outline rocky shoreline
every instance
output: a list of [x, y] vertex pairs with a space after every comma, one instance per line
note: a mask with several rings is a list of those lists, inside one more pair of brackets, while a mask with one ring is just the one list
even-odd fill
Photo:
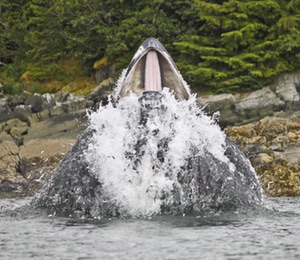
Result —
[[[9, 97], [2, 94], [0, 86], [0, 196], [24, 196], [31, 195], [38, 191], [43, 183], [50, 177], [53, 170], [72, 146], [80, 134], [88, 125], [87, 109], [92, 109], [98, 106], [99, 102], [104, 102], [114, 85], [111, 80], [104, 84], [100, 84], [88, 97], [78, 96], [63, 92], [41, 95], [24, 92], [20, 95]], [[300, 72], [296, 73], [281, 75], [275, 84], [250, 93], [228, 94], [209, 96], [199, 96], [198, 101], [200, 106], [209, 114], [220, 112], [219, 122], [227, 134], [242, 150], [251, 161], [261, 179], [262, 185], [266, 194], [272, 196], [300, 196], [300, 95]]]
[[212, 95], [200, 96], [198, 99], [200, 105], [205, 107], [205, 109], [209, 114], [220, 110], [220, 122], [221, 126], [243, 125], [249, 123], [256, 122], [265, 117], [270, 116], [288, 118], [300, 118], [300, 71], [293, 73], [288, 73], [280, 75], [274, 84], [252, 92], [246, 93], [228, 94]]
[[300, 71], [297, 72], [280, 75], [274, 84], [250, 93], [240, 93], [235, 95], [227, 94], [200, 97], [198, 101], [208, 113], [212, 114], [217, 111], [220, 111], [220, 125], [224, 127], [226, 134], [234, 141], [250, 160], [252, 164], [259, 176], [265, 193], [270, 196], [300, 196], [300, 87]]
[[[78, 113], [73, 113], [68, 116], [60, 116], [58, 124], [57, 119], [48, 119], [34, 123], [30, 126], [27, 133], [21, 136], [23, 143], [18, 142], [11, 132], [5, 130], [0, 133], [1, 142], [0, 143], [0, 194], [13, 193], [23, 195], [30, 195], [36, 192], [47, 179], [63, 157], [69, 150], [75, 142], [78, 136], [86, 127], [86, 119], [83, 115], [85, 111]], [[18, 125], [16, 125], [17, 130]]]
[[258, 122], [240, 126], [229, 127], [225, 129], [226, 134], [234, 141], [250, 160], [261, 180], [262, 186], [266, 194], [270, 196], [300, 196], [300, 120], [295, 118], [293, 120], [289, 119], [274, 117], [266, 117]]

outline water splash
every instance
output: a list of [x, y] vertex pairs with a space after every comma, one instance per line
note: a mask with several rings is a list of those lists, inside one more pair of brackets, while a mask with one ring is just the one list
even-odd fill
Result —
[[[209, 117], [197, 106], [195, 96], [191, 95], [188, 87], [163, 45], [153, 38], [149, 38], [141, 46], [127, 68], [123, 72], [111, 97], [111, 102], [90, 115], [90, 125], [83, 133], [55, 171], [51, 180], [33, 202], [36, 206], [48, 209], [50, 213], [68, 216], [103, 218], [104, 217], [145, 217], [161, 214], [183, 214], [195, 212], [203, 212], [211, 209], [248, 208], [262, 205], [262, 191], [255, 171], [243, 154], [225, 135], [215, 121]], [[158, 78], [145, 82], [148, 66], [159, 66]], [[157, 81], [166, 88], [157, 92]], [[155, 57], [150, 54], [156, 52]], [[150, 57], [150, 64], [146, 62]]]
[[178, 101], [168, 89], [163, 89], [161, 93], [155, 92], [153, 99], [145, 94], [141, 97], [134, 94], [123, 98], [116, 104], [112, 102], [90, 115], [90, 125], [62, 161], [54, 173], [50, 181], [32, 203], [38, 207], [48, 209], [49, 214], [54, 214], [84, 218], [123, 217], [147, 217], [160, 214], [184, 214], [214, 210], [224, 210], [240, 208], [254, 208], [262, 206], [262, 192], [258, 178], [248, 159], [243, 154], [225, 135], [215, 121], [209, 117], [198, 107], [194, 96], [187, 100]]
[[217, 124], [200, 109], [196, 106], [195, 97], [179, 102], [167, 89], [163, 89], [161, 103], [147, 111], [147, 121], [143, 121], [139, 96], [131, 95], [120, 100], [115, 107], [112, 103], [101, 108], [90, 116], [91, 127], [95, 133], [85, 154], [90, 170], [96, 175], [103, 187], [103, 191], [109, 200], [118, 207], [120, 215], [145, 216], [160, 213], [162, 204], [174, 204], [174, 187], [179, 190], [181, 185], [178, 181], [178, 173], [182, 172], [182, 168], [190, 157], [204, 156], [207, 152], [214, 154], [215, 158], [227, 164], [231, 164], [229, 160], [225, 155], [225, 136]]

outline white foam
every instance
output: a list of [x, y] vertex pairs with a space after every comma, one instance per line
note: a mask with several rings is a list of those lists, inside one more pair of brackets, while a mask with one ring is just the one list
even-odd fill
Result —
[[[173, 185], [177, 185], [177, 174], [191, 154], [198, 155], [208, 152], [212, 153], [217, 159], [229, 163], [228, 158], [224, 156], [225, 146], [225, 135], [214, 121], [197, 107], [194, 96], [185, 101], [177, 101], [168, 89], [164, 89], [162, 103], [166, 109], [153, 110], [149, 112], [148, 120], [145, 126], [140, 125], [140, 104], [136, 95], [131, 95], [120, 100], [116, 107], [111, 103], [90, 115], [91, 128], [95, 130], [92, 141], [85, 155], [91, 169], [103, 185], [104, 194], [118, 206], [121, 215], [140, 216], [147, 216], [160, 213], [160, 208], [162, 203], [161, 196], [172, 191]], [[168, 138], [168, 148], [165, 152], [163, 162], [157, 156], [161, 141]], [[137, 141], [143, 139], [148, 140], [144, 145], [140, 145], [140, 151], [136, 149]], [[137, 153], [143, 151], [144, 155], [138, 156]], [[139, 159], [139, 162], [131, 158]]]

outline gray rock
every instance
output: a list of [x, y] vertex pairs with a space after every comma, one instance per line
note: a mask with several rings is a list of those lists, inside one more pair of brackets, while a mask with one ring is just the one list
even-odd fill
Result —
[[70, 113], [78, 111], [86, 108], [87, 106], [87, 102], [85, 98], [81, 96], [76, 96], [71, 94], [66, 102], [64, 102], [61, 104], [63, 109], [65, 112], [66, 113]]
[[235, 106], [237, 111], [240, 112], [247, 110], [256, 110], [267, 109], [280, 108], [284, 107], [284, 102], [278, 98], [275, 94], [270, 88], [271, 87], [265, 87], [261, 89], [253, 92], [249, 94], [245, 97], [240, 100]]
[[8, 103], [6, 98], [2, 98], [1, 100], [0, 98], [0, 123], [3, 122], [4, 122], [12, 117], [12, 111]]
[[236, 101], [236, 97], [234, 95], [230, 94], [219, 94], [221, 95], [216, 95], [200, 96], [197, 100], [198, 104], [203, 107], [205, 111], [209, 114], [212, 114], [216, 112], [220, 112], [220, 115], [219, 122], [221, 126], [226, 126], [232, 124], [239, 120], [236, 114], [233, 110], [234, 105]]
[[13, 111], [15, 107], [20, 105], [24, 105], [25, 99], [26, 99], [25, 95], [17, 95], [13, 97], [12, 98], [9, 102], [9, 106], [10, 106]]
[[273, 116], [276, 111], [284, 110], [285, 106], [285, 102], [281, 100], [276, 95], [271, 89], [270, 87], [264, 87], [264, 88], [253, 92], [249, 94], [244, 97], [241, 97], [235, 105], [235, 112], [238, 116], [238, 120], [237, 124], [254, 122], [255, 121], [268, 116]]
[[283, 101], [288, 102], [298, 102], [300, 99], [299, 93], [297, 92], [296, 85], [300, 83], [300, 74], [295, 73], [289, 74], [285, 73], [287, 74], [282, 74], [278, 79], [276, 84], [275, 85], [275, 91], [276, 93]]
[[65, 114], [65, 112], [63, 108], [61, 103], [58, 103], [56, 106], [50, 109], [49, 114], [50, 117], [60, 116], [64, 114]]
[[43, 109], [49, 109], [53, 108], [56, 104], [56, 101], [54, 96], [48, 93], [46, 93], [42, 95], [44, 103], [43, 101]]
[[4, 126], [4, 130], [8, 133], [10, 133], [11, 129], [15, 127], [16, 128], [22, 129], [23, 130], [19, 130], [24, 133], [24, 132], [28, 131], [29, 127], [27, 123], [23, 122], [16, 118], [15, 118], [13, 119], [8, 120]]
[[30, 96], [25, 100], [25, 105], [31, 105], [32, 112], [37, 113], [42, 111], [43, 109], [43, 105], [44, 101], [42, 96], [39, 94], [35, 94]]
[[13, 117], [16, 118], [20, 119], [22, 121], [28, 121], [29, 118], [32, 114], [32, 110], [31, 105], [18, 105], [18, 107], [17, 105], [13, 111]]
[[234, 95], [230, 94], [219, 94], [221, 95], [216, 95], [202, 96], [198, 98], [198, 100], [199, 104], [205, 106], [205, 105], [209, 105], [213, 110], [220, 110], [220, 111], [224, 109], [224, 107], [226, 107], [230, 106], [236, 102], [236, 99]]
[[70, 94], [63, 91], [58, 91], [60, 92], [55, 93], [55, 100], [58, 102], [63, 102], [67, 101], [67, 100], [70, 95]]
[[284, 155], [287, 161], [291, 163], [291, 164], [300, 165], [300, 156], [299, 158], [300, 152], [300, 146], [299, 144], [297, 145], [290, 146], [284, 151]]

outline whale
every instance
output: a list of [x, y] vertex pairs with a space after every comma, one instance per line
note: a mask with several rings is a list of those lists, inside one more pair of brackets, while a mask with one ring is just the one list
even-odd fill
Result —
[[156, 38], [149, 38], [143, 42], [118, 80], [115, 89], [109, 98], [109, 104], [101, 107], [95, 112], [90, 113], [90, 123], [54, 171], [51, 178], [34, 198], [31, 204], [38, 208], [46, 210], [49, 215], [54, 215], [84, 218], [141, 217], [165, 214], [191, 214], [208, 211], [233, 210], [245, 208], [260, 208], [263, 204], [263, 194], [259, 179], [250, 162], [236, 145], [223, 132], [215, 119], [205, 114], [202, 108], [197, 105], [196, 97], [191, 91], [165, 47]]

